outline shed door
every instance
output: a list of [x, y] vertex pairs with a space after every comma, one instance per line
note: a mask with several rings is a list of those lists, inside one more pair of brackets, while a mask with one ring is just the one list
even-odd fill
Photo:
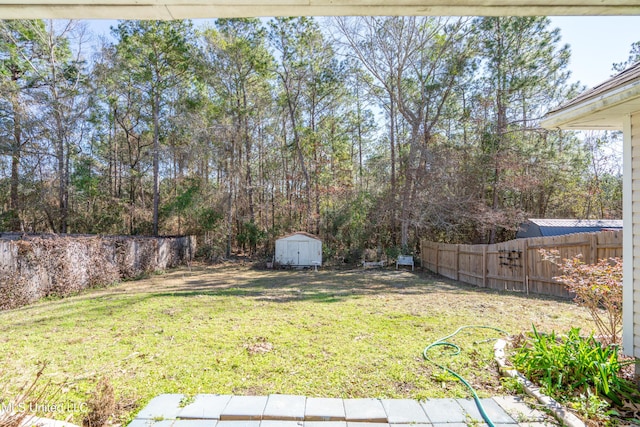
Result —
[[308, 241], [287, 241], [287, 250], [286, 263], [293, 265], [311, 265], [310, 250]]

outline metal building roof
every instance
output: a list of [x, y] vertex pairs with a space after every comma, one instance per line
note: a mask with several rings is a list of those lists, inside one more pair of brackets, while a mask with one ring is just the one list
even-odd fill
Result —
[[525, 223], [521, 224], [516, 235], [517, 238], [554, 236], [577, 233], [588, 232], [596, 232], [605, 229], [623, 229], [622, 220], [610, 220], [604, 219], [592, 220], [570, 219], [528, 219]]

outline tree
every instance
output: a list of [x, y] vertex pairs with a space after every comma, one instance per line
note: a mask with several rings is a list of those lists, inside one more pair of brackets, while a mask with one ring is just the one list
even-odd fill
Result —
[[11, 161], [11, 168], [8, 228], [15, 231], [25, 229], [20, 218], [21, 202], [19, 193], [20, 175], [20, 167], [23, 151], [30, 139], [24, 127], [29, 121], [29, 103], [33, 103], [34, 90], [43, 83], [39, 71], [42, 64], [43, 48], [41, 35], [45, 32], [44, 21], [36, 20], [13, 20], [9, 21], [0, 21], [0, 51], [2, 55], [0, 61], [0, 87], [6, 96], [7, 103], [2, 106], [2, 122], [7, 124], [2, 130], [6, 143], [0, 146], [0, 150], [9, 154]]
[[[266, 33], [257, 19], [218, 19], [215, 29], [209, 29], [204, 32], [206, 67], [213, 72], [204, 78], [213, 91], [218, 111], [225, 119], [230, 121], [231, 128], [229, 132], [231, 139], [230, 153], [234, 162], [229, 166], [244, 178], [240, 183], [239, 193], [246, 196], [246, 205], [240, 209], [248, 211], [246, 219], [242, 223], [256, 224], [256, 208], [254, 174], [253, 170], [256, 138], [256, 131], [259, 127], [260, 110], [265, 108], [270, 98], [268, 79], [273, 59], [266, 47]], [[233, 215], [230, 210], [227, 215], [229, 221], [228, 228], [231, 232]], [[233, 198], [233, 186], [229, 185], [229, 201]], [[235, 174], [229, 169], [230, 175]]]
[[167, 114], [166, 108], [170, 89], [180, 84], [187, 73], [193, 60], [192, 27], [190, 21], [121, 21], [113, 31], [118, 41], [116, 51], [128, 65], [134, 82], [141, 87], [151, 114], [151, 127], [153, 135], [153, 234], [158, 236], [159, 226], [160, 180], [160, 145], [162, 136], [161, 117]]
[[[490, 198], [489, 207], [496, 213], [506, 206], [511, 172], [524, 162], [528, 163], [543, 153], [545, 144], [537, 142], [542, 135], [549, 144], [549, 135], [537, 129], [537, 122], [546, 110], [546, 106], [555, 104], [566, 96], [570, 89], [566, 83], [569, 76], [567, 66], [570, 54], [568, 46], [558, 47], [560, 37], [559, 30], [548, 30], [550, 22], [547, 17], [484, 17], [476, 22], [479, 34], [481, 62], [483, 73], [481, 95], [487, 108], [482, 113], [489, 119], [484, 121], [481, 142], [486, 163], [491, 165], [486, 176], [486, 192]], [[489, 243], [495, 243], [499, 226], [498, 222], [490, 230]], [[537, 146], [542, 149], [536, 152], [530, 149]], [[523, 175], [519, 182], [530, 184], [525, 180]]]
[[632, 65], [640, 61], [640, 41], [632, 43], [631, 47], [627, 61], [613, 64], [612, 69], [617, 73], [621, 72]]
[[[85, 114], [87, 110], [87, 99], [85, 65], [82, 54], [82, 49], [85, 38], [85, 27], [77, 21], [56, 22], [51, 20], [46, 23], [47, 29], [38, 33], [43, 47], [43, 59], [47, 65], [40, 72], [46, 89], [41, 93], [48, 129], [47, 137], [53, 146], [53, 155], [56, 161], [58, 206], [57, 221], [50, 220], [52, 228], [61, 233], [67, 233], [69, 214], [69, 183], [71, 168], [71, 157], [76, 154], [86, 128]], [[72, 38], [74, 46], [72, 50]]]
[[93, 103], [94, 113], [102, 125], [102, 134], [99, 138], [103, 145], [100, 151], [106, 163], [108, 187], [113, 201], [117, 203], [121, 200], [126, 204], [123, 221], [126, 225], [123, 230], [130, 234], [137, 234], [144, 230], [144, 216], [138, 213], [145, 210], [147, 206], [138, 206], [144, 192], [143, 182], [147, 169], [151, 163], [153, 140], [149, 131], [148, 99], [144, 92], [144, 88], [134, 80], [127, 63], [117, 52], [114, 45], [104, 45], [94, 68], [96, 99]]
[[[400, 201], [401, 245], [407, 251], [409, 240], [409, 230], [414, 214], [414, 203], [418, 189], [417, 184], [431, 144], [437, 132], [442, 113], [456, 83], [470, 64], [473, 51], [470, 44], [469, 29], [466, 20], [460, 19], [407, 17], [409, 18], [356, 18], [352, 21], [338, 20], [338, 25], [356, 56], [384, 89], [389, 96], [391, 108], [397, 109], [409, 127], [408, 148], [404, 157], [404, 180]], [[391, 122], [394, 127], [394, 119], [391, 113]]]
[[306, 229], [310, 228], [310, 222], [312, 217], [311, 196], [312, 184], [304, 154], [303, 139], [301, 133], [303, 126], [302, 122], [303, 99], [306, 86], [310, 62], [306, 52], [314, 32], [318, 32], [315, 22], [310, 19], [302, 17], [303, 18], [275, 18], [269, 22], [269, 38], [272, 46], [276, 49], [278, 61], [277, 67], [274, 71], [278, 77], [282, 89], [281, 102], [286, 112], [293, 139], [292, 144], [295, 150], [299, 166], [302, 170], [305, 193], [306, 216], [307, 220]]

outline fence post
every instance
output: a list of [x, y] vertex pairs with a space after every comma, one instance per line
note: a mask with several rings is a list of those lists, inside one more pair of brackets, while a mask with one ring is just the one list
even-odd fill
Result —
[[435, 243], [434, 245], [435, 249], [435, 273], [438, 274], [439, 274], [439, 249], [440, 245], [439, 243]]
[[487, 281], [487, 245], [483, 245], [482, 250], [483, 248], [482, 255], [482, 281], [483, 289], [487, 287], [486, 279]]
[[459, 250], [460, 246], [461, 245], [457, 244], [455, 246], [455, 280], [458, 281], [459, 279]]
[[591, 264], [596, 264], [598, 261], [598, 237], [596, 233], [591, 233], [590, 240], [590, 256], [591, 260], [590, 261]]
[[527, 295], [529, 295], [528, 266], [528, 239], [523, 239], [522, 257], [523, 256], [522, 266], [523, 280], [523, 284]]

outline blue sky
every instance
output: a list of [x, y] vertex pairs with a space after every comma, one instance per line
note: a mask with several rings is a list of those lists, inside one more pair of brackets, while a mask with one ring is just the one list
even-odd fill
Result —
[[[570, 45], [572, 53], [570, 68], [572, 72], [572, 81], [579, 81], [590, 88], [608, 79], [612, 74], [612, 63], [627, 61], [632, 42], [640, 41], [640, 16], [611, 17], [603, 16], [590, 16], [588, 17], [551, 17], [552, 26], [561, 28], [562, 42]], [[117, 21], [94, 20], [89, 22], [91, 30], [98, 34], [109, 35], [109, 26], [117, 24]]]
[[563, 43], [570, 44], [572, 53], [570, 66], [573, 76], [573, 81], [578, 80], [590, 88], [608, 79], [613, 73], [611, 64], [626, 61], [633, 42], [640, 41], [640, 16], [626, 17], [600, 17], [552, 17], [552, 27], [560, 27]]

